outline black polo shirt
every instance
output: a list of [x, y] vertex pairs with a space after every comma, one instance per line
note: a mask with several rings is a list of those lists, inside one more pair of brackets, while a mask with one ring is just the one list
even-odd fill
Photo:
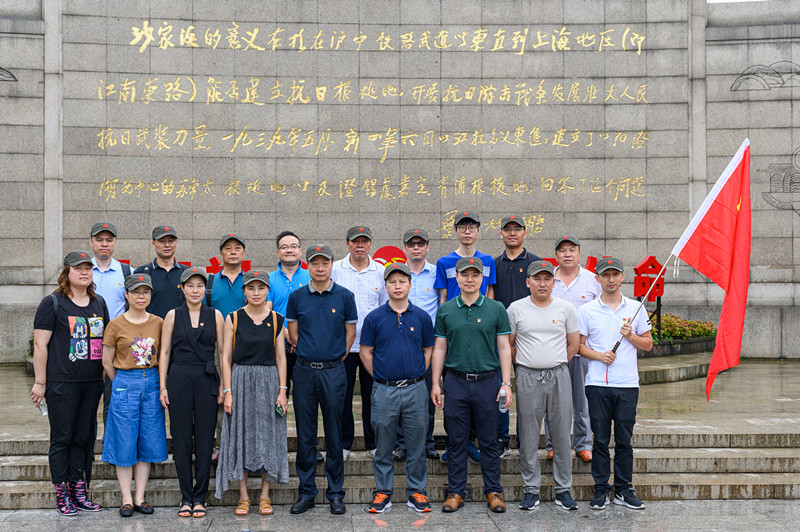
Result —
[[538, 256], [529, 252], [524, 247], [522, 252], [519, 256], [512, 260], [507, 257], [505, 251], [494, 259], [496, 268], [496, 284], [494, 288], [494, 299], [502, 303], [506, 309], [515, 301], [525, 297], [530, 296], [530, 290], [526, 287], [527, 269], [532, 262], [542, 259]]
[[151, 313], [163, 319], [169, 311], [182, 305], [184, 301], [184, 297], [180, 284], [180, 279], [182, 272], [188, 267], [179, 263], [175, 260], [172, 268], [168, 271], [158, 265], [156, 261], [141, 266], [134, 271], [134, 273], [145, 273], [151, 276], [153, 287], [153, 291], [151, 301], [146, 310]]

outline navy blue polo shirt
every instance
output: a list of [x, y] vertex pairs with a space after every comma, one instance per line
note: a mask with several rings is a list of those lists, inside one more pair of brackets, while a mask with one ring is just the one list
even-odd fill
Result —
[[513, 260], [508, 258], [505, 251], [494, 259], [496, 270], [496, 284], [494, 290], [494, 299], [502, 303], [506, 309], [515, 301], [530, 296], [530, 290], [526, 284], [528, 266], [533, 262], [541, 259], [540, 257], [530, 252], [523, 248], [523, 252]]
[[425, 374], [426, 366], [423, 349], [434, 345], [433, 325], [427, 312], [409, 303], [408, 307], [400, 316], [387, 302], [369, 313], [364, 321], [361, 333], [361, 345], [373, 346], [373, 378], [394, 381], [406, 379], [414, 379]]
[[151, 302], [146, 311], [160, 317], [163, 319], [169, 311], [182, 305], [184, 301], [184, 298], [180, 283], [180, 279], [182, 272], [188, 267], [179, 263], [175, 260], [172, 268], [168, 271], [163, 268], [155, 261], [141, 266], [134, 271], [134, 273], [145, 273], [151, 276], [153, 287]]
[[330, 286], [321, 293], [314, 290], [310, 282], [307, 288], [297, 289], [289, 294], [286, 311], [286, 322], [298, 322], [298, 341], [296, 351], [298, 357], [317, 362], [329, 362], [346, 355], [347, 351], [345, 324], [356, 324], [358, 319], [355, 297], [351, 291], [331, 281]]

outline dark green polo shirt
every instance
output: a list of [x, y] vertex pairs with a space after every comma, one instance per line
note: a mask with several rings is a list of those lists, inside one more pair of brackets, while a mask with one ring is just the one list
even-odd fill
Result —
[[511, 333], [507, 312], [501, 303], [481, 295], [473, 305], [467, 307], [460, 295], [440, 306], [437, 313], [434, 333], [436, 337], [447, 338], [448, 349], [444, 364], [446, 368], [466, 373], [476, 373], [496, 370], [500, 366], [496, 351], [496, 336]]

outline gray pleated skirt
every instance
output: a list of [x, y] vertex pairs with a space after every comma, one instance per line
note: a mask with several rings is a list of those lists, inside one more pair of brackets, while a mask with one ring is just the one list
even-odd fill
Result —
[[223, 419], [219, 461], [216, 471], [216, 498], [221, 499], [230, 482], [242, 479], [249, 472], [264, 473], [268, 482], [289, 483], [286, 418], [278, 415], [275, 410], [275, 403], [279, 390], [278, 372], [276, 366], [233, 365], [231, 384], [233, 402], [231, 415], [224, 413]]

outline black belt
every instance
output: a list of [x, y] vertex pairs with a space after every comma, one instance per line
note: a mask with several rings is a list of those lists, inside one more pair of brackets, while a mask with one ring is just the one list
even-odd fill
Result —
[[374, 379], [374, 382], [385, 385], [392, 386], [399, 388], [406, 387], [410, 385], [424, 380], [425, 374], [413, 379], [406, 379], [395, 381], [390, 381], [382, 379]]
[[298, 357], [297, 360], [301, 365], [309, 367], [313, 369], [327, 369], [335, 367], [342, 364], [342, 359], [338, 358], [332, 361], [328, 362], [319, 362], [309, 361], [305, 359]]
[[465, 373], [450, 369], [448, 369], [447, 372], [452, 374], [468, 381], [478, 381], [486, 379], [492, 377], [496, 377], [497, 373], [496, 370], [489, 371], [480, 373]]

